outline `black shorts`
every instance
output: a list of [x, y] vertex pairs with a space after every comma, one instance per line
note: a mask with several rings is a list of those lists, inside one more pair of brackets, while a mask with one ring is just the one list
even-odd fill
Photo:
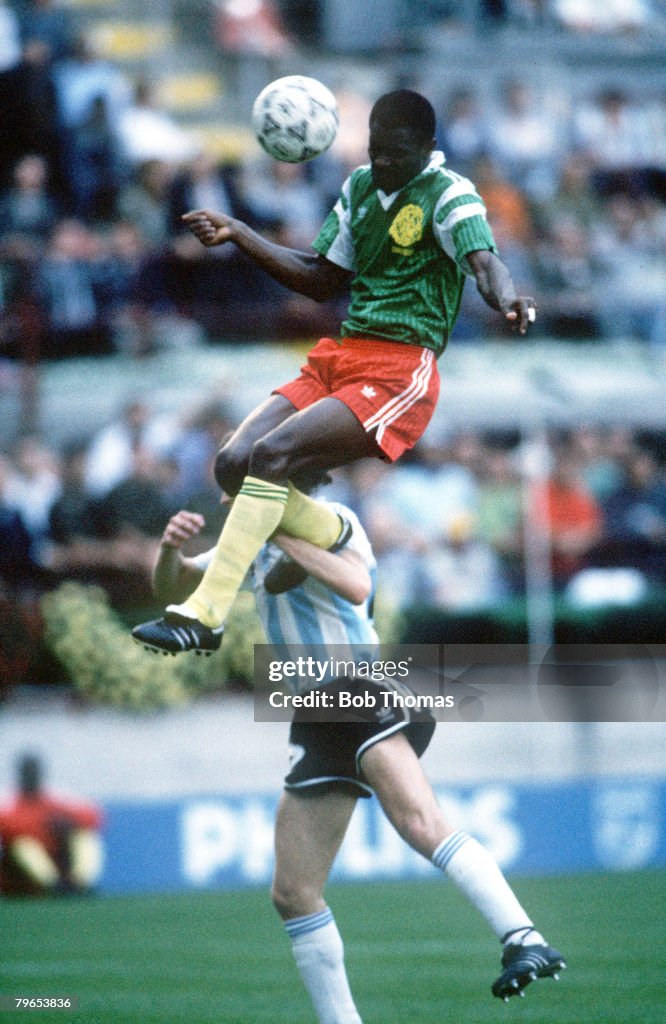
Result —
[[385, 692], [391, 693], [398, 689], [401, 696], [412, 693], [403, 683], [398, 687], [389, 681], [382, 682], [342, 679], [325, 685], [322, 689], [330, 691], [334, 688], [354, 692], [370, 691], [378, 697], [377, 707], [348, 713], [342, 722], [339, 709], [328, 722], [322, 710], [298, 709], [292, 721], [289, 738], [290, 770], [284, 781], [285, 789], [304, 795], [318, 795], [329, 790], [346, 791], [357, 797], [370, 797], [373, 791], [363, 774], [361, 766], [362, 757], [369, 748], [401, 730], [419, 758], [429, 746], [435, 727], [435, 719], [427, 709], [416, 709], [400, 706], [385, 706], [381, 695]]

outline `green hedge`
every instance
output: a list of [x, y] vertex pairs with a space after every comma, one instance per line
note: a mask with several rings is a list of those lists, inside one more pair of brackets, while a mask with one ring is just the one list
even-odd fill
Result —
[[[455, 614], [426, 606], [412, 606], [402, 612], [398, 642], [416, 644], [526, 644], [528, 640], [525, 600], [514, 600], [492, 610], [471, 614]], [[561, 602], [556, 603], [554, 630], [556, 643], [605, 644], [663, 643], [666, 602], [666, 590], [653, 594], [649, 600], [635, 607], [605, 607], [581, 611]]]

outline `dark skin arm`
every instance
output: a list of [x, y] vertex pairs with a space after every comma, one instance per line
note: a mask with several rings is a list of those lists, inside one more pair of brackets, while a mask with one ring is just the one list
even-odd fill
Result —
[[307, 252], [288, 248], [269, 241], [237, 219], [207, 210], [197, 210], [183, 215], [183, 221], [204, 246], [212, 247], [232, 242], [258, 265], [279, 283], [294, 291], [318, 301], [324, 301], [341, 292], [353, 275], [315, 252]]
[[[208, 248], [232, 242], [280, 284], [317, 301], [324, 301], [341, 292], [354, 275], [317, 253], [291, 249], [269, 241], [237, 219], [207, 210], [197, 210], [183, 215], [183, 221], [204, 246]], [[502, 313], [519, 334], [525, 334], [530, 321], [529, 308], [535, 309], [534, 299], [517, 295], [507, 268], [495, 254], [488, 250], [478, 250], [468, 254], [467, 259], [476, 279], [478, 290], [488, 305]]]
[[467, 253], [467, 260], [474, 274], [479, 292], [486, 303], [492, 308], [503, 314], [514, 330], [522, 335], [526, 333], [529, 323], [535, 320], [536, 301], [531, 297], [517, 295], [515, 288], [508, 270], [502, 261], [491, 250], [479, 250]]

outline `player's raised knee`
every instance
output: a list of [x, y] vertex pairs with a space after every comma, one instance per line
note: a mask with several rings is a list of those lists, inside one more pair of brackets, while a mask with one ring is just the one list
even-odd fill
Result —
[[257, 441], [253, 447], [248, 470], [249, 474], [256, 477], [276, 482], [285, 482], [289, 477], [289, 471], [293, 454], [286, 443], [282, 443], [279, 436], [270, 435]]
[[233, 496], [237, 494], [248, 471], [248, 454], [230, 443], [222, 447], [216, 457], [214, 468], [215, 479], [220, 487], [226, 494]]

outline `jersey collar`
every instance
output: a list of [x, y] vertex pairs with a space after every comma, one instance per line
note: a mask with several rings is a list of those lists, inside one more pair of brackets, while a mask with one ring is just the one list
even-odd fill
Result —
[[436, 171], [444, 165], [445, 161], [445, 157], [442, 151], [436, 150], [432, 152], [429, 162], [421, 172], [401, 189], [394, 192], [388, 195], [381, 190], [377, 189], [377, 196], [382, 207], [386, 211], [390, 208], [403, 190], [419, 179], [424, 175]]

